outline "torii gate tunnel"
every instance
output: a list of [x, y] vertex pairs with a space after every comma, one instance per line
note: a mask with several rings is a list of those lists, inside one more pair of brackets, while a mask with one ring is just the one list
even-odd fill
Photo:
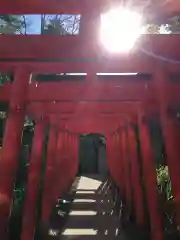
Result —
[[[75, 13], [82, 14], [80, 33], [76, 36], [42, 36], [0, 35], [0, 72], [13, 72], [14, 79], [12, 83], [7, 83], [0, 87], [0, 101], [9, 105], [1, 154], [0, 165], [0, 229], [2, 233], [7, 226], [11, 208], [13, 189], [18, 163], [24, 119], [26, 115], [36, 121], [30, 165], [28, 171], [28, 183], [24, 207], [21, 240], [34, 240], [35, 219], [38, 190], [38, 184], [40, 180], [40, 171], [44, 133], [44, 129], [48, 125], [50, 129], [48, 144], [46, 168], [42, 207], [42, 222], [47, 219], [60, 193], [66, 190], [76, 175], [78, 167], [79, 135], [86, 133], [103, 133], [106, 138], [109, 173], [116, 183], [125, 199], [129, 211], [134, 211], [136, 225], [145, 226], [145, 215], [141, 179], [137, 142], [133, 126], [137, 125], [139, 132], [140, 148], [142, 169], [145, 185], [145, 190], [150, 222], [152, 240], [162, 240], [164, 231], [157, 190], [157, 179], [154, 155], [148, 128], [148, 121], [155, 118], [160, 122], [166, 154], [166, 159], [170, 175], [174, 200], [174, 208], [177, 225], [180, 225], [180, 182], [179, 178], [180, 170], [180, 149], [178, 145], [180, 138], [180, 126], [178, 121], [171, 111], [180, 101], [180, 84], [171, 80], [180, 75], [180, 67], [178, 63], [164, 62], [146, 55], [139, 51], [140, 48], [151, 49], [155, 54], [178, 60], [180, 56], [180, 35], [143, 35], [135, 51], [129, 55], [114, 54], [104, 53], [102, 48], [96, 40], [96, 31], [94, 23], [91, 19], [92, 10], [95, 6], [97, 10], [95, 17], [99, 16], [103, 1], [80, 1], [79, 5], [67, 0], [62, 3], [55, 1], [39, 1], [33, 0], [25, 2], [16, 0], [12, 3], [7, 0], [0, 3], [0, 10], [2, 14], [43, 13]], [[75, 81], [73, 75], [61, 75], [61, 81], [55, 82], [39, 82], [31, 80], [32, 74], [43, 74], [71, 73], [85, 73], [84, 77], [77, 75]], [[98, 73], [107, 73], [106, 77]], [[113, 73], [122, 73], [114, 77]]]

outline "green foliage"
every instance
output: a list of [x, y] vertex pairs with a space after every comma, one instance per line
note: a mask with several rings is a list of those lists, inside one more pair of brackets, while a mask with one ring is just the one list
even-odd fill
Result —
[[22, 218], [24, 203], [25, 195], [27, 184], [27, 177], [29, 162], [27, 151], [30, 151], [31, 148], [34, 129], [34, 123], [26, 117], [24, 123], [24, 125], [21, 151], [20, 153], [18, 170], [16, 175], [16, 179], [14, 188], [13, 203], [10, 221], [9, 227], [10, 239], [16, 240], [20, 239], [20, 235], [22, 224]]
[[0, 15], [0, 33], [3, 34], [13, 34], [18, 33], [22, 34], [22, 31], [25, 27], [26, 29], [26, 21], [25, 16], [21, 15]]
[[159, 34], [160, 29], [160, 25], [152, 24], [148, 24], [146, 28], [147, 33], [152, 34]]
[[168, 240], [169, 238], [171, 239], [175, 238], [176, 240], [175, 236], [179, 236], [179, 228], [176, 223], [175, 218], [175, 211], [174, 200], [172, 192], [171, 182], [169, 173], [168, 166], [160, 166], [157, 170], [157, 180], [161, 203], [161, 207], [163, 211], [164, 215], [165, 231], [165, 236]]
[[14, 196], [13, 207], [12, 211], [11, 215], [12, 213], [11, 218], [13, 214], [13, 217], [18, 217], [19, 214], [22, 210], [24, 200], [25, 194], [25, 188], [21, 187], [23, 188], [18, 188], [14, 190]]
[[2, 142], [4, 129], [6, 117], [6, 112], [2, 111], [0, 111], [0, 147], [2, 144]]
[[12, 75], [11, 74], [3, 73], [0, 72], [0, 86], [6, 84], [4, 83], [8, 83], [12, 82]]
[[168, 168], [168, 166], [160, 166], [157, 170], [157, 179], [158, 187], [160, 194], [164, 194], [167, 200], [172, 200], [173, 196], [172, 195], [172, 190], [170, 178]]
[[6, 112], [2, 111], [0, 111], [0, 119], [5, 119], [6, 117]]
[[55, 34], [66, 35], [68, 34], [65, 29], [64, 29], [62, 24], [61, 21], [61, 15], [56, 15], [52, 18], [53, 19], [43, 20], [44, 23], [43, 32], [41, 33], [51, 35]]
[[75, 35], [79, 33], [80, 15], [72, 15], [66, 14], [68, 15], [62, 14], [57, 14], [55, 15], [41, 15], [41, 34], [56, 35]]

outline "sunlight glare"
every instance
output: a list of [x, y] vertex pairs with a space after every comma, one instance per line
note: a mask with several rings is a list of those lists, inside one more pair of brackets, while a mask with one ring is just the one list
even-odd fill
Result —
[[126, 52], [130, 51], [133, 47], [136, 41], [140, 35], [142, 31], [140, 30], [142, 29], [141, 22], [141, 17], [138, 13], [130, 11], [130, 10], [120, 8], [116, 8], [116, 9], [110, 11], [106, 13], [101, 16], [100, 40], [101, 43], [108, 51], [113, 52], [119, 53], [120, 52]]

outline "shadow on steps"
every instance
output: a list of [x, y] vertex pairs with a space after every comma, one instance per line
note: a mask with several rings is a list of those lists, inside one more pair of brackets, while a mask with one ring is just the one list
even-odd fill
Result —
[[59, 198], [57, 203], [56, 204], [56, 205], [52, 211], [51, 215], [47, 222], [43, 223], [40, 230], [40, 236], [38, 236], [37, 240], [53, 240], [60, 239], [60, 235], [62, 231], [62, 230], [65, 225], [67, 221], [69, 212], [71, 209], [71, 205], [74, 198], [75, 191], [74, 191], [77, 187], [79, 182], [79, 178], [77, 177], [70, 188], [69, 191], [60, 198]]
[[[84, 218], [84, 221], [81, 227], [83, 229], [83, 225], [86, 225], [86, 218], [79, 216], [69, 216], [69, 212], [74, 209], [73, 200], [78, 198], [82, 194], [90, 196], [89, 193], [80, 193], [75, 196], [75, 191], [70, 190], [70, 191], [63, 199], [59, 201], [59, 204], [55, 207], [47, 225], [44, 225], [44, 233], [41, 238], [42, 240], [71, 239], [81, 240], [99, 239], [97, 240], [106, 239], [112, 240], [115, 238], [121, 240], [135, 240], [133, 239], [142, 240], [149, 240], [148, 235], [143, 230], [136, 227], [128, 222], [121, 227], [122, 224], [121, 219], [122, 215], [118, 212], [122, 211], [120, 205], [120, 200], [115, 196], [112, 200], [109, 194], [115, 195], [115, 192], [111, 185], [111, 181], [107, 180], [102, 182], [101, 186], [97, 190], [95, 194], [94, 199], [99, 200], [103, 199], [104, 202], [110, 199], [110, 204], [115, 207], [111, 208], [113, 215], [116, 215], [118, 220], [117, 227], [111, 221], [111, 216], [107, 217], [107, 215], [102, 216], [102, 224], [102, 226], [97, 219], [100, 216], [94, 216], [94, 220], [91, 222], [90, 218], [93, 218], [93, 216], [89, 217], [89, 221], [91, 226], [95, 224], [97, 220], [97, 234], [93, 235], [88, 235], [84, 234], [83, 236], [73, 233], [73, 235], [63, 236], [62, 234], [63, 230], [70, 226], [74, 223], [73, 229], [79, 228], [78, 225]], [[118, 228], [118, 233], [116, 236], [114, 233], [114, 229]], [[105, 233], [106, 227], [109, 232], [108, 236]], [[83, 192], [88, 191], [90, 190], [85, 190], [84, 185], [83, 186]], [[88, 178], [97, 180], [96, 177], [91, 178], [89, 176]], [[85, 226], [84, 228], [90, 228], [90, 226]], [[104, 198], [97, 198], [97, 195]], [[75, 217], [76, 221], [72, 222]], [[94, 226], [94, 230], [96, 230], [96, 226]], [[120, 196], [120, 195], [117, 191], [117, 195]], [[102, 204], [100, 203], [100, 207], [101, 209]], [[80, 206], [82, 204], [77, 204]], [[86, 207], [83, 205], [84, 209]], [[107, 227], [105, 226], [107, 222]]]

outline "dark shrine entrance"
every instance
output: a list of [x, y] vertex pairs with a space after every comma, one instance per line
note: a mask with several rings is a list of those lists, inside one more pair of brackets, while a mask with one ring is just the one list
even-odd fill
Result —
[[106, 151], [106, 141], [104, 136], [99, 134], [88, 134], [86, 135], [81, 135], [80, 140], [79, 159], [79, 169], [78, 173], [81, 174], [100, 174], [105, 175], [107, 172], [107, 167], [106, 158], [107, 160]]

